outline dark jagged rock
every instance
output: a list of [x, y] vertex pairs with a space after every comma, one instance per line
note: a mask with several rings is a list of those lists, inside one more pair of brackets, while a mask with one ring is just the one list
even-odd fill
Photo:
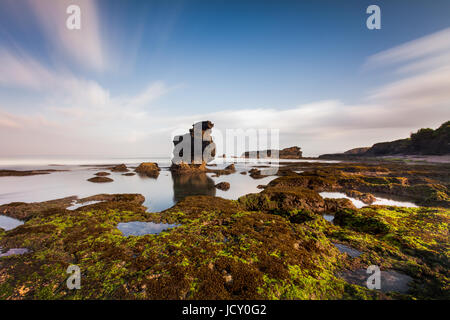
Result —
[[214, 125], [211, 121], [203, 121], [194, 124], [187, 134], [174, 137], [174, 147], [171, 171], [175, 172], [184, 173], [191, 171], [196, 172], [206, 172], [206, 164], [214, 159], [216, 151], [216, 146], [212, 139], [211, 132]]

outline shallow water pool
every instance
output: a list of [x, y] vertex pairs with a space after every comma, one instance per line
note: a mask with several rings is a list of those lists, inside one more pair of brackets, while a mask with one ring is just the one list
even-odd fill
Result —
[[180, 226], [176, 224], [170, 224], [158, 223], [148, 222], [132, 221], [134, 222], [120, 223], [118, 224], [117, 228], [121, 231], [124, 236], [141, 236], [151, 234], [158, 234], [166, 230]]
[[23, 224], [23, 222], [19, 220], [9, 217], [0, 215], [0, 228], [1, 228], [7, 231], [11, 230]]
[[[344, 198], [349, 199], [357, 208], [361, 208], [368, 205], [361, 201], [357, 199], [350, 197], [343, 193], [339, 192], [320, 192], [322, 193], [318, 193], [324, 198], [337, 199]], [[371, 205], [385, 205], [389, 206], [410, 207], [418, 207], [418, 206], [411, 202], [405, 201], [401, 201], [384, 198], [376, 196], [376, 201]]]

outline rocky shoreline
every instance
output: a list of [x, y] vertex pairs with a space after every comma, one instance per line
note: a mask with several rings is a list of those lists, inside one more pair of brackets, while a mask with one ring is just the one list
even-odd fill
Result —
[[[283, 164], [272, 181], [259, 193], [245, 195], [236, 200], [227, 200], [213, 196], [186, 196], [170, 209], [151, 213], [142, 205], [145, 197], [135, 194], [101, 195], [80, 199], [73, 197], [39, 203], [13, 203], [0, 206], [0, 214], [22, 220], [24, 224], [8, 231], [0, 230], [0, 247], [5, 250], [19, 248], [27, 250], [0, 258], [0, 299], [449, 299], [449, 256], [448, 229], [450, 217], [450, 202], [448, 193], [450, 166], [446, 164], [431, 165], [423, 164], [410, 166], [389, 161], [354, 163], [319, 163], [293, 162]], [[421, 206], [417, 208], [385, 206], [368, 206], [358, 209], [347, 199], [327, 199], [319, 195], [323, 191], [339, 191], [371, 202], [371, 195], [379, 193], [406, 197]], [[135, 221], [178, 225], [161, 233], [125, 237], [117, 228], [118, 224]], [[370, 290], [357, 281], [359, 272], [371, 265], [378, 265], [391, 281], [385, 285], [391, 290]], [[82, 290], [66, 290], [67, 266], [77, 264], [83, 271]], [[230, 167], [225, 174], [241, 174]], [[325, 216], [335, 217], [331, 224]], [[395, 279], [402, 279], [403, 283], [396, 285]], [[76, 209], [68, 210], [76, 202]]]

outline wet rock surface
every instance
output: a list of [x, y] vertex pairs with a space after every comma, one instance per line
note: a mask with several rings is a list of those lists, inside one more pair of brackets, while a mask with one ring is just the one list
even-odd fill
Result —
[[119, 165], [115, 166], [110, 169], [113, 172], [127, 172], [129, 171], [126, 165], [124, 164]]
[[129, 173], [125, 173], [121, 175], [125, 176], [135, 176], [136, 174], [131, 172]]
[[50, 174], [56, 172], [64, 172], [68, 170], [57, 170], [49, 169], [47, 170], [31, 170], [27, 171], [9, 170], [0, 170], [0, 177], [15, 176], [19, 177], [20, 176], [30, 176], [37, 175]]
[[102, 177], [111, 175], [110, 173], [106, 172], [99, 172], [94, 175], [97, 176]]
[[159, 176], [160, 172], [161, 169], [159, 167], [157, 163], [149, 162], [145, 163], [141, 163], [135, 170], [138, 174], [156, 178]]
[[230, 188], [230, 183], [226, 182], [221, 182], [217, 184], [216, 183], [215, 187], [220, 190], [225, 191], [229, 190]]
[[211, 170], [207, 169], [205, 161], [201, 164], [190, 164], [182, 162], [177, 164], [173, 163], [170, 168], [171, 172], [177, 174], [185, 174], [200, 173], [204, 173]]
[[345, 253], [349, 255], [350, 257], [354, 258], [359, 257], [362, 253], [362, 252], [348, 246], [341, 244], [337, 243], [333, 243], [338, 249], [341, 253]]
[[234, 164], [231, 164], [229, 165], [223, 169], [213, 169], [207, 168], [207, 172], [212, 173], [214, 173], [213, 177], [218, 177], [222, 175], [227, 175], [232, 174], [236, 172], [236, 169]]
[[114, 180], [110, 178], [102, 176], [98, 177], [94, 177], [87, 180], [88, 181], [94, 183], [106, 183], [113, 182]]

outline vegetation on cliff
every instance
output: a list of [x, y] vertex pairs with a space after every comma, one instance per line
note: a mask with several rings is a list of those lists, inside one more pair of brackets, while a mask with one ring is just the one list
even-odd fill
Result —
[[354, 156], [373, 157], [377, 156], [398, 155], [445, 155], [450, 154], [450, 121], [447, 121], [435, 130], [428, 128], [424, 128], [420, 129], [416, 132], [411, 134], [410, 138], [402, 139], [390, 142], [384, 142], [375, 144], [370, 148], [356, 148], [341, 154], [328, 154], [320, 156], [320, 158], [346, 158]]

